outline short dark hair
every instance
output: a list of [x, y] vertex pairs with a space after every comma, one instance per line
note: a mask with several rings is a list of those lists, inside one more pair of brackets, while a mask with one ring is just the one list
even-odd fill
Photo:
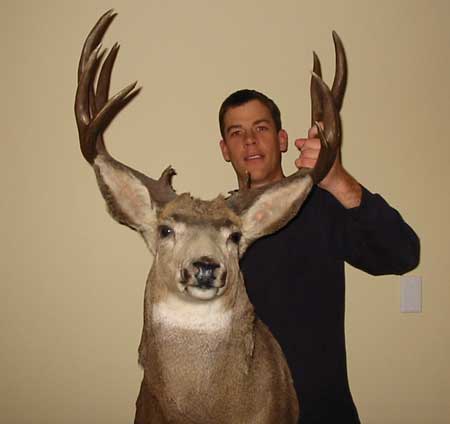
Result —
[[268, 108], [274, 121], [277, 133], [282, 127], [280, 110], [273, 100], [268, 97], [264, 94], [255, 90], [249, 89], [241, 89], [229, 95], [222, 104], [219, 111], [219, 124], [221, 135], [224, 139], [224, 134], [225, 130], [224, 125], [224, 118], [227, 111], [231, 108], [243, 105], [253, 100], [258, 100]]

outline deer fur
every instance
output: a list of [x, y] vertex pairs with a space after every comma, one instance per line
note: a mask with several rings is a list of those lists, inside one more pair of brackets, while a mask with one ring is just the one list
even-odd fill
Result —
[[[156, 254], [147, 280], [144, 301], [144, 323], [139, 352], [139, 362], [144, 370], [144, 377], [136, 407], [136, 424], [149, 423], [296, 423], [298, 418], [298, 403], [288, 367], [280, 347], [268, 329], [256, 316], [246, 293], [243, 278], [239, 268], [239, 259], [247, 245], [247, 240], [255, 238], [260, 228], [266, 227], [269, 232], [275, 230], [283, 214], [291, 211], [291, 201], [299, 204], [312, 186], [312, 180], [308, 178], [296, 182], [297, 187], [290, 187], [289, 194], [296, 193], [298, 199], [286, 199], [286, 193], [279, 190], [264, 194], [252, 207], [240, 216], [228, 207], [223, 196], [211, 201], [196, 200], [188, 194], [182, 194], [159, 211], [155, 210], [155, 226], [170, 225], [174, 232], [172, 239], [147, 238], [146, 242]], [[196, 259], [206, 257], [220, 264], [217, 279], [226, 274], [223, 287], [210, 299], [198, 298], [187, 293], [180, 283], [180, 272], [184, 265], [188, 268]], [[237, 246], [229, 240], [230, 233], [242, 231], [241, 242]], [[122, 183], [117, 188], [109, 186], [110, 193], [123, 192]]]
[[[298, 403], [288, 367], [280, 347], [268, 329], [256, 316], [246, 293], [243, 278], [239, 268], [239, 259], [250, 242], [270, 232], [276, 231], [288, 217], [296, 213], [313, 184], [310, 177], [293, 181], [289, 186], [266, 191], [239, 217], [221, 196], [212, 201], [202, 201], [183, 193], [162, 208], [154, 207], [147, 191], [131, 173], [114, 171], [112, 176], [103, 159], [96, 159], [94, 167], [110, 213], [116, 220], [134, 222], [140, 219], [142, 225], [136, 227], [155, 256], [147, 281], [144, 299], [144, 323], [139, 352], [139, 362], [145, 371], [137, 406], [135, 423], [273, 423], [296, 423], [298, 415]], [[204, 256], [220, 264], [218, 279], [225, 275], [223, 287], [206, 299], [189, 294], [180, 282], [182, 268], [192, 269], [192, 263]], [[169, 240], [160, 237], [155, 229], [169, 225], [174, 231]], [[242, 237], [237, 246], [229, 239], [231, 232], [242, 232]]]

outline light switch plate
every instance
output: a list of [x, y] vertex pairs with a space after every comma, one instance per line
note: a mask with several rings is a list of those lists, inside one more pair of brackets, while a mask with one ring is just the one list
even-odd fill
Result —
[[401, 283], [401, 302], [400, 309], [402, 313], [420, 313], [422, 310], [422, 277], [418, 276], [403, 276]]

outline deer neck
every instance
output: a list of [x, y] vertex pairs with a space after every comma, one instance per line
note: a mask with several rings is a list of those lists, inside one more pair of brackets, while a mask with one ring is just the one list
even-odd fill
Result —
[[[213, 408], [214, 390], [221, 390], [225, 378], [239, 379], [247, 373], [253, 349], [254, 312], [246, 294], [241, 274], [240, 281], [236, 286], [235, 293], [230, 293], [232, 300], [218, 298], [213, 301], [191, 303], [181, 300], [175, 296], [167, 296], [163, 299], [156, 295], [148, 297], [158, 300], [154, 302], [146, 302], [145, 320], [140, 349], [140, 361], [151, 386], [160, 393], [165, 393], [170, 402], [175, 402], [178, 410], [182, 411], [197, 401], [207, 410], [208, 399], [212, 401], [211, 408]], [[151, 277], [146, 287], [152, 286]], [[162, 386], [164, 390], [159, 391], [157, 388]]]
[[151, 289], [149, 295], [150, 302], [147, 303], [146, 320], [145, 326], [158, 343], [159, 352], [162, 345], [170, 345], [174, 348], [178, 346], [180, 350], [186, 350], [187, 347], [201, 351], [205, 351], [205, 346], [210, 350], [215, 352], [224, 347], [224, 341], [244, 337], [246, 333], [253, 331], [254, 311], [246, 293], [242, 275], [240, 273], [236, 276], [238, 280], [231, 290], [225, 295], [209, 301], [190, 301], [175, 294], [158, 295], [156, 288], [158, 283], [150, 281], [148, 285]]

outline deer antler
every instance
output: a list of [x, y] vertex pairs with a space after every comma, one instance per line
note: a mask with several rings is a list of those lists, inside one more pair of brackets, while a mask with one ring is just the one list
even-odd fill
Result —
[[109, 10], [99, 20], [89, 34], [84, 44], [78, 67], [78, 85], [75, 103], [75, 112], [80, 139], [80, 145], [82, 153], [86, 160], [92, 164], [99, 151], [106, 153], [102, 137], [103, 131], [112, 120], [138, 93], [139, 89], [135, 89], [137, 81], [125, 88], [108, 101], [109, 88], [112, 69], [119, 47], [117, 42], [109, 53], [101, 69], [96, 92], [94, 88], [94, 82], [97, 71], [106, 50], [100, 53], [101, 45], [100, 43], [107, 29], [117, 14], [113, 10]]
[[96, 76], [106, 50], [100, 51], [102, 38], [117, 14], [112, 10], [108, 10], [98, 21], [89, 34], [83, 46], [78, 69], [78, 84], [75, 101], [75, 114], [79, 135], [81, 151], [84, 157], [95, 169], [102, 193], [106, 200], [113, 216], [121, 222], [131, 226], [124, 217], [123, 213], [117, 213], [117, 205], [112, 205], [111, 196], [114, 196], [113, 191], [104, 180], [101, 173], [96, 165], [96, 161], [99, 157], [104, 168], [116, 174], [136, 178], [147, 189], [152, 201], [163, 205], [177, 196], [171, 185], [172, 177], [177, 173], [170, 166], [163, 172], [159, 180], [155, 180], [117, 161], [108, 152], [103, 141], [103, 132], [115, 117], [139, 92], [141, 88], [135, 88], [137, 82], [132, 83], [109, 99], [109, 92], [112, 70], [119, 48], [117, 42], [111, 49], [101, 67], [96, 88], [94, 88]]

